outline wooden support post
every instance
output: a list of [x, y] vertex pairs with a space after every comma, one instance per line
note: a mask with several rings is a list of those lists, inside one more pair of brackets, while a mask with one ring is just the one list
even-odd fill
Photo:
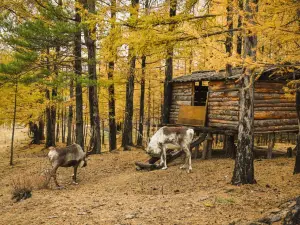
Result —
[[224, 144], [223, 149], [225, 152], [226, 156], [233, 158], [235, 154], [234, 136], [235, 135], [226, 135], [224, 139], [225, 139], [225, 140]]
[[199, 146], [198, 144], [195, 148], [194, 160], [195, 159], [197, 159], [199, 154]]
[[213, 140], [211, 132], [210, 134], [209, 132], [206, 138], [203, 146], [203, 150], [202, 159], [210, 159], [212, 154], [212, 140]]
[[269, 133], [268, 148], [267, 158], [270, 159], [272, 158], [272, 151], [274, 147], [275, 143], [275, 133], [271, 133], [270, 135]]
[[216, 134], [215, 143], [216, 146], [218, 146], [219, 138], [219, 134]]

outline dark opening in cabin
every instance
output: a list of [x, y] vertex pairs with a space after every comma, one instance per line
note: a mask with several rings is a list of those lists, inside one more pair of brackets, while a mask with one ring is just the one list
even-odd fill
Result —
[[195, 82], [194, 91], [194, 106], [206, 106], [207, 95], [208, 89], [208, 81], [198, 81], [200, 82]]

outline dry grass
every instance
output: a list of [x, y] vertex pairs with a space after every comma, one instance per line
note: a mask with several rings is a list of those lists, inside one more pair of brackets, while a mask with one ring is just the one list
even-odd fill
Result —
[[[89, 156], [88, 167], [78, 169], [78, 185], [71, 185], [73, 168], [59, 168], [57, 175], [58, 182], [66, 188], [59, 190], [55, 189], [53, 179], [46, 190], [37, 188], [47, 178], [49, 163], [46, 156], [47, 152], [42, 146], [26, 146], [16, 150], [15, 167], [8, 166], [8, 160], [5, 151], [0, 152], [0, 157], [5, 158], [4, 162], [0, 160], [0, 224], [102, 224], [106, 225], [115, 224], [176, 224], [180, 225], [193, 224], [228, 224], [234, 221], [239, 225], [262, 217], [271, 210], [275, 209], [290, 199], [300, 194], [300, 175], [293, 175], [294, 158], [279, 157], [269, 160], [265, 159], [255, 160], [255, 177], [258, 183], [254, 185], [232, 186], [230, 182], [235, 162], [231, 159], [221, 158], [216, 155], [210, 160], [193, 160], [193, 171], [190, 175], [179, 169], [180, 159], [170, 164], [168, 170], [164, 171], [160, 170], [149, 172], [135, 170], [134, 161], [145, 161], [148, 157], [141, 149], [134, 149], [128, 152], [117, 151], [113, 153], [104, 153], [100, 155]], [[32, 197], [15, 205], [11, 199], [12, 177], [21, 175], [28, 180], [31, 179]], [[280, 146], [276, 150], [285, 150], [287, 146]]]

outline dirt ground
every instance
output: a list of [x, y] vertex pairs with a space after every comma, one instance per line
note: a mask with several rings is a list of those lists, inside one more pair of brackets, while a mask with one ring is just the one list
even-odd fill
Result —
[[127, 152], [117, 151], [113, 153], [105, 153], [89, 157], [88, 166], [84, 168], [79, 169], [78, 178], [79, 185], [71, 185], [72, 168], [59, 168], [58, 173], [58, 180], [65, 188], [61, 190], [55, 189], [52, 181], [49, 189], [33, 190], [31, 198], [15, 203], [11, 199], [12, 181], [16, 176], [25, 179], [32, 179], [40, 174], [43, 169], [51, 167], [46, 157], [47, 151], [43, 150], [43, 146], [31, 146], [25, 145], [26, 141], [22, 140], [25, 146], [18, 145], [15, 157], [15, 163], [13, 167], [8, 166], [8, 145], [0, 145], [0, 211], [0, 224], [114, 224], [228, 224], [234, 221], [238, 224], [260, 218], [286, 201], [300, 194], [300, 175], [293, 175], [294, 159], [279, 157], [271, 160], [255, 159], [255, 173], [257, 184], [237, 187], [230, 184], [234, 164], [234, 160], [216, 157], [210, 160], [192, 160], [193, 171], [190, 175], [179, 169], [181, 159], [169, 164], [168, 170], [150, 171], [135, 171], [134, 160], [145, 160], [149, 157], [140, 148]]

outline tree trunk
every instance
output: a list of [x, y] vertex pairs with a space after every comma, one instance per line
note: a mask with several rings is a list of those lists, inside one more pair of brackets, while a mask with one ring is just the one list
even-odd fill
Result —
[[145, 90], [145, 77], [146, 61], [146, 57], [144, 54], [142, 57], [142, 71], [141, 84], [141, 88], [140, 105], [140, 109], [139, 116], [140, 116], [139, 120], [139, 124], [138, 135], [137, 144], [138, 146], [142, 146], [143, 144], [143, 136], [144, 112], [144, 108]]
[[[97, 85], [96, 62], [96, 42], [93, 38], [96, 32], [96, 26], [91, 27], [89, 27], [84, 29], [85, 42], [87, 47], [88, 55], [88, 68], [89, 80], [92, 82], [89, 86], [89, 103], [90, 113], [91, 133], [91, 137], [89, 147], [90, 145], [90, 153], [97, 154], [101, 153], [101, 143], [100, 136], [101, 138], [100, 129], [100, 122], [99, 109], [98, 98]], [[95, 0], [86, 1], [88, 0], [83, 0], [85, 8], [91, 13], [95, 15], [95, 5], [96, 3]]]
[[[136, 59], [136, 58], [133, 47], [129, 47], [129, 51], [128, 55], [129, 59], [129, 74], [126, 85], [126, 99], [125, 116], [124, 127], [122, 139], [122, 147], [124, 147], [124, 151], [129, 150], [130, 150], [129, 146], [133, 144], [132, 138], [133, 108], [134, 86], [135, 67]], [[130, 18], [135, 19], [138, 17], [138, 8], [139, 0], [131, 0], [132, 6], [135, 10], [131, 12]]]
[[[108, 78], [110, 82], [111, 82], [109, 87], [108, 88], [109, 100], [108, 104], [109, 110], [109, 151], [111, 151], [117, 148], [116, 139], [116, 131], [115, 110], [115, 97], [114, 80], [113, 75], [114, 77], [114, 60], [113, 60], [108, 63], [108, 70], [109, 68], [108, 74]], [[116, 0], [111, 0], [111, 17], [112, 21], [111, 28], [112, 32], [114, 32], [116, 16]], [[112, 54], [116, 54], [116, 49], [113, 49], [112, 45], [113, 47], [114, 40], [111, 41], [112, 46], [110, 46], [110, 51]], [[114, 58], [113, 55], [112, 58]]]
[[79, 29], [75, 32], [74, 43], [74, 55], [75, 59], [74, 66], [74, 71], [76, 75], [76, 86], [75, 90], [76, 94], [76, 127], [75, 134], [76, 138], [75, 142], [81, 146], [83, 150], [84, 149], [84, 145], [83, 126], [83, 103], [82, 88], [81, 79], [82, 75], [81, 56], [81, 31], [79, 27], [80, 21], [81, 23], [81, 18], [79, 12], [80, 10], [77, 6], [75, 9], [76, 14], [75, 15], [75, 19], [77, 26], [78, 24], [77, 29]]
[[[165, 124], [169, 123], [169, 116], [171, 103], [172, 97], [172, 84], [170, 83], [173, 77], [173, 45], [169, 43], [167, 45], [167, 52], [165, 70], [164, 92], [164, 105], [163, 109], [162, 122]], [[172, 17], [176, 16], [177, 0], [170, 0], [170, 5], [169, 16]], [[169, 32], [171, 32], [174, 30], [175, 26], [173, 24], [169, 26]]]
[[296, 153], [296, 157], [294, 169], [294, 174], [296, 174], [300, 173], [300, 93], [299, 88], [297, 85], [296, 98], [296, 108], [298, 119], [299, 133], [298, 131], [297, 138]]
[[272, 151], [274, 147], [275, 143], [275, 133], [271, 133], [270, 135], [269, 133], [268, 144], [268, 149], [267, 158], [270, 159], [272, 158]]
[[66, 110], [64, 106], [63, 105], [62, 112], [62, 131], [61, 136], [62, 134], [62, 143], [65, 143], [65, 137], [66, 123]]
[[148, 103], [147, 116], [147, 142], [149, 142], [150, 136], [150, 121], [151, 117], [150, 116], [151, 100], [151, 80], [149, 77], [148, 92], [148, 101], [147, 105]]
[[[242, 36], [240, 32], [238, 32], [237, 37], [237, 52], [240, 56], [242, 53]], [[242, 18], [241, 11], [238, 16], [238, 21], [237, 28], [241, 28], [242, 24]], [[238, 0], [238, 2], [239, 10], [242, 11], [243, 9], [243, 0]]]
[[[231, 57], [232, 55], [233, 43], [232, 45], [233, 39], [233, 30], [232, 32], [233, 26], [233, 4], [232, 0], [227, 0], [227, 26], [229, 31], [226, 37], [225, 43], [226, 51], [228, 57]], [[232, 66], [230, 63], [226, 63], [226, 76], [232, 76]]]
[[[252, 184], [256, 182], [254, 178], [253, 152], [254, 142], [254, 109], [253, 105], [254, 101], [254, 87], [253, 70], [246, 66], [244, 72], [240, 81], [241, 88], [240, 89], [240, 97], [239, 104], [240, 108], [239, 113], [238, 142], [237, 151], [235, 162], [235, 166], [232, 179], [232, 184], [236, 185], [243, 184]], [[257, 37], [249, 30], [245, 30], [244, 42], [244, 57], [251, 57], [254, 62], [256, 59], [256, 55]], [[245, 11], [246, 15], [245, 20], [245, 29], [247, 29], [247, 24], [254, 24], [253, 17], [254, 19], [254, 14], [257, 10], [257, 6], [255, 6], [255, 12], [253, 12], [253, 5], [257, 4], [256, 0], [247, 0], [245, 3]]]
[[39, 127], [38, 125], [39, 129], [39, 134], [40, 140], [45, 140], [44, 129], [44, 122], [42, 116], [40, 116], [39, 121]]
[[56, 142], [59, 142], [59, 133], [60, 133], [59, 131], [60, 127], [59, 129], [60, 125], [59, 127], [60, 119], [60, 112], [58, 108], [57, 112], [57, 116], [56, 127]]
[[252, 77], [251, 71], [247, 71], [245, 75], [241, 80], [240, 103], [240, 111], [238, 132], [238, 142], [236, 158], [234, 171], [232, 179], [232, 183], [236, 185], [243, 184], [250, 184], [255, 182], [254, 177], [253, 154], [254, 139], [253, 130], [254, 125], [253, 122], [253, 80], [251, 80], [251, 75]]
[[73, 103], [74, 91], [73, 83], [73, 79], [71, 76], [70, 81], [70, 85], [69, 89], [70, 97], [70, 104], [68, 108], [68, 120], [67, 125], [68, 129], [67, 138], [67, 146], [71, 145], [72, 143], [72, 130], [73, 114], [73, 105], [72, 101]]
[[[48, 147], [52, 146], [55, 146], [55, 135], [53, 138], [53, 130], [54, 128], [55, 131], [55, 126], [53, 129], [53, 125], [52, 112], [53, 106], [52, 108], [52, 103], [50, 95], [50, 90], [48, 89], [46, 89], [46, 99], [48, 100], [48, 104], [46, 107], [46, 141], [45, 145], [47, 149]], [[50, 62], [49, 60], [50, 50], [51, 49], [47, 48], [47, 69], [50, 73]], [[52, 93], [53, 95], [53, 92]]]
[[[134, 86], [134, 81], [135, 65], [136, 57], [131, 55], [130, 60], [130, 73], [126, 86], [126, 99], [125, 116], [124, 127], [122, 141], [122, 147], [124, 147], [124, 151], [129, 150], [129, 145], [132, 145], [132, 126], [133, 120], [132, 122], [133, 116], [133, 106]], [[129, 50], [130, 52], [133, 50]]]
[[15, 85], [14, 102], [14, 112], [13, 119], [12, 136], [11, 141], [10, 158], [10, 164], [12, 167], [13, 163], [13, 156], [14, 142], [15, 126], [16, 122], [16, 118], [17, 104], [17, 100], [18, 86], [18, 82], [17, 80]]

